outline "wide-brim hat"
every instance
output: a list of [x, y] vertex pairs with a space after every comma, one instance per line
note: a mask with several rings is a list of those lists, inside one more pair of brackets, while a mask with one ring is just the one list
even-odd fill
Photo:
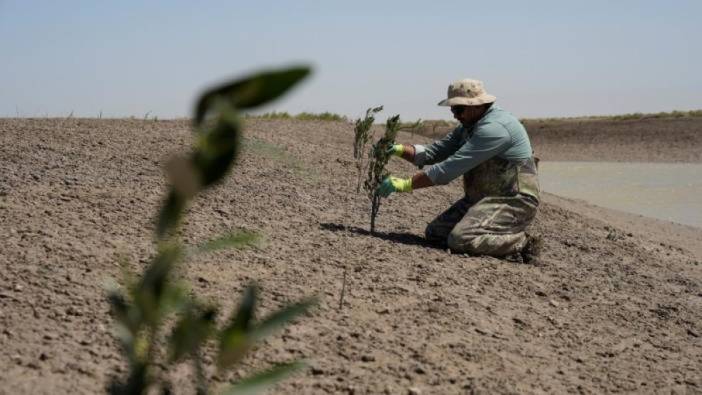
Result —
[[491, 103], [495, 102], [496, 97], [487, 93], [482, 82], [478, 80], [470, 79], [463, 79], [449, 84], [448, 91], [448, 98], [439, 102], [438, 106], [453, 106], [460, 105], [473, 106]]

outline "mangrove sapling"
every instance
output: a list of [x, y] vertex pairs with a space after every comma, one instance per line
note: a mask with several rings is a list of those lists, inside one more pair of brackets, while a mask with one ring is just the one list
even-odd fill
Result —
[[421, 124], [421, 119], [415, 123], [405, 125], [401, 124], [399, 115], [395, 115], [386, 121], [385, 133], [381, 139], [371, 147], [369, 154], [368, 174], [364, 186], [371, 201], [371, 234], [375, 234], [375, 221], [380, 207], [381, 197], [376, 191], [385, 178], [389, 176], [389, 172], [385, 168], [390, 158], [389, 149], [395, 142], [395, 138], [400, 130], [415, 129]]
[[370, 232], [375, 234], [375, 221], [380, 205], [381, 196], [377, 192], [378, 187], [389, 174], [385, 168], [389, 159], [388, 148], [394, 143], [400, 124], [400, 115], [395, 115], [387, 120], [384, 135], [378, 142], [371, 147], [369, 154], [368, 172], [364, 187], [371, 201], [371, 221]]
[[[193, 255], [228, 247], [244, 247], [255, 242], [257, 235], [250, 232], [236, 232], [216, 238], [196, 248], [186, 248], [179, 240], [179, 225], [188, 203], [200, 192], [222, 181], [233, 165], [238, 153], [241, 137], [241, 128], [238, 110], [254, 108], [281, 95], [310, 73], [307, 67], [265, 72], [212, 89], [201, 96], [197, 104], [193, 124], [197, 137], [193, 152], [187, 157], [171, 160], [167, 169], [171, 185], [157, 219], [156, 232], [156, 253], [140, 276], [127, 274], [123, 288], [115, 287], [110, 292], [108, 298], [116, 325], [116, 334], [128, 362], [127, 377], [114, 378], [107, 389], [114, 394], [173, 393], [167, 374], [176, 362], [190, 360], [194, 366], [195, 389], [198, 394], [207, 394], [212, 390], [203, 354], [214, 351], [214, 359], [220, 372], [239, 363], [258, 341], [305, 312], [314, 304], [310, 298], [287, 306], [260, 320], [255, 318], [257, 287], [252, 284], [245, 289], [241, 302], [222, 327], [217, 325], [218, 308], [191, 296], [183, 280], [176, 277], [178, 266]], [[240, 381], [223, 392], [227, 394], [259, 392], [303, 365], [299, 361], [279, 365]]]
[[364, 167], [364, 155], [366, 148], [368, 142], [372, 139], [373, 135], [371, 129], [375, 119], [374, 115], [383, 110], [383, 106], [379, 106], [374, 108], [368, 108], [363, 119], [358, 118], [355, 122], [354, 134], [355, 132], [354, 145], [354, 158], [356, 162], [357, 174], [357, 186], [356, 193], [360, 192], [361, 184], [361, 179]]
[[371, 202], [371, 234], [375, 234], [375, 218], [378, 214], [380, 207], [380, 201], [381, 197], [378, 193], [378, 187], [389, 174], [385, 168], [391, 155], [387, 153], [389, 149], [395, 141], [400, 125], [400, 115], [395, 115], [394, 117], [390, 117], [385, 124], [385, 134], [372, 146], [368, 155], [368, 176], [363, 186], [366, 191]]

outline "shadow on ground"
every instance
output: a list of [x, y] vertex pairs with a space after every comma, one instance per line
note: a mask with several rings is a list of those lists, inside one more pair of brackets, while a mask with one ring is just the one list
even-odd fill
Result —
[[379, 232], [377, 231], [372, 233], [368, 230], [362, 228], [333, 223], [323, 223], [319, 225], [321, 229], [334, 232], [347, 232], [354, 233], [358, 235], [376, 237], [383, 240], [409, 245], [416, 245], [430, 248], [441, 249], [441, 246], [435, 244], [428, 241], [424, 238], [411, 233], [383, 232]]

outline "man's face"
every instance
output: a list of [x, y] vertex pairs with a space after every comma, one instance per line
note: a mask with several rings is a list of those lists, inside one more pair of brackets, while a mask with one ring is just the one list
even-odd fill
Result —
[[451, 106], [451, 111], [455, 119], [465, 126], [470, 125], [474, 123], [480, 119], [484, 113], [484, 105], [473, 106], [459, 105], [455, 106]]

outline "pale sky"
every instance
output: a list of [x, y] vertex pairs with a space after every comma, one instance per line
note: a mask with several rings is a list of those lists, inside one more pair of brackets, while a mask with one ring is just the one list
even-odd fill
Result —
[[520, 117], [572, 116], [702, 109], [702, 1], [408, 1], [338, 1], [324, 0], [268, 1], [0, 1], [0, 117], [31, 116], [96, 116], [102, 111], [104, 117], [151, 116], [166, 118], [189, 116], [198, 93], [214, 83], [264, 67], [269, 68], [295, 64], [309, 64], [315, 69], [311, 78], [283, 99], [261, 109], [265, 111], [312, 112], [329, 111], [356, 118], [369, 106], [386, 105], [386, 115], [399, 113], [404, 120], [451, 118], [448, 109], [435, 104], [445, 97], [449, 82], [463, 78], [483, 79], [488, 92], [497, 96], [499, 105]]

